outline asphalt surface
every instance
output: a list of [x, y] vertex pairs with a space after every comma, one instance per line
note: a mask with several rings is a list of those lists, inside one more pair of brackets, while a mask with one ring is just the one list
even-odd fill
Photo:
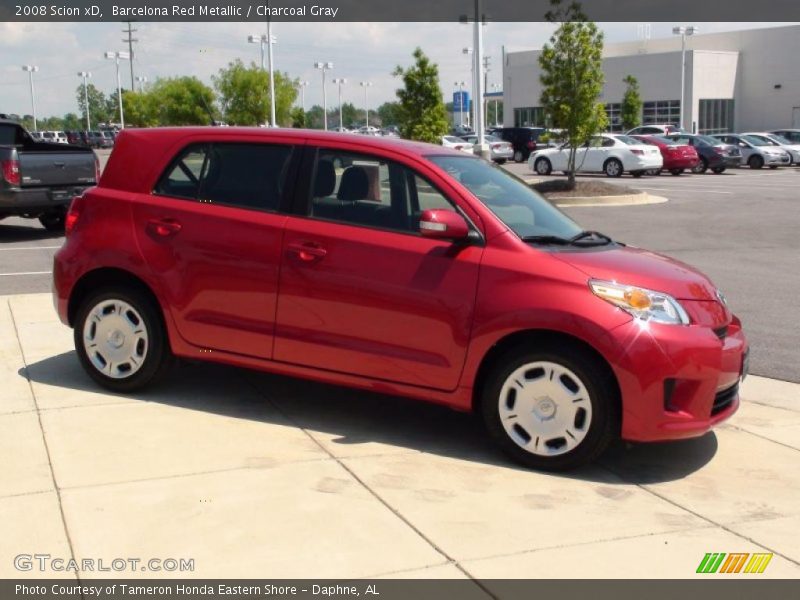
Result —
[[[783, 168], [776, 171], [739, 169], [721, 174], [646, 177], [635, 179], [626, 176], [617, 182], [670, 199], [668, 203], [637, 206], [600, 207], [573, 207], [564, 210], [585, 228], [599, 230], [623, 242], [668, 254], [695, 266], [711, 277], [727, 297], [732, 310], [741, 318], [752, 345], [751, 372], [758, 375], [800, 383], [800, 318], [795, 311], [800, 298], [800, 168]], [[36, 221], [8, 218], [0, 222], [0, 295], [50, 291], [52, 256], [64, 241], [62, 237], [48, 233]], [[525, 165], [511, 164], [508, 170], [525, 175], [532, 175]]]

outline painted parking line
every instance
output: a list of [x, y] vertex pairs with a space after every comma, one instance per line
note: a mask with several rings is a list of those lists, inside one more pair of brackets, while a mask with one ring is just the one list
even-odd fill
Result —
[[652, 191], [658, 191], [673, 192], [677, 191], [686, 192], [711, 193], [722, 194], [733, 194], [733, 192], [729, 191], [712, 190], [703, 188], [691, 189], [682, 188], [679, 190], [675, 188], [660, 188], [641, 186], [636, 188], [638, 189]]
[[35, 250], [42, 250], [59, 249], [63, 246], [37, 246], [39, 247], [33, 246], [35, 247], [20, 247], [4, 248], [0, 248], [0, 252], [5, 251], [14, 251]]
[[0, 273], [0, 277], [21, 276], [44, 275], [51, 275], [53, 271], [40, 271], [38, 272], [28, 272], [6, 273]]

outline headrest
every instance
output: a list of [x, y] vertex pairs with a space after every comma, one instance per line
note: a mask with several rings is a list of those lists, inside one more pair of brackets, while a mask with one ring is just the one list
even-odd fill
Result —
[[339, 186], [338, 199], [344, 201], [354, 201], [367, 199], [369, 194], [369, 178], [365, 169], [359, 166], [350, 166], [344, 172]]

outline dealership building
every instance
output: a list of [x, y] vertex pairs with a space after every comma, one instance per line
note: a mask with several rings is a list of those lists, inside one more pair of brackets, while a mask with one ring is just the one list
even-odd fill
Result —
[[[683, 127], [688, 130], [707, 134], [740, 131], [757, 131], [778, 128], [800, 128], [800, 70], [797, 59], [800, 54], [800, 25], [719, 33], [686, 36], [685, 107]], [[620, 104], [626, 87], [622, 79], [631, 74], [638, 79], [643, 103], [642, 124], [679, 123], [681, 110], [681, 35], [669, 38], [610, 44], [605, 45], [603, 64], [605, 83], [600, 100], [605, 103], [610, 131], [621, 131]], [[541, 86], [539, 79], [538, 50], [505, 53], [503, 64], [504, 126], [546, 126], [546, 117], [540, 104]]]

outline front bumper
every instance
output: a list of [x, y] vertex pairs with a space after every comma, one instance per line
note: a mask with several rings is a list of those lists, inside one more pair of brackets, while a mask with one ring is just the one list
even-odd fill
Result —
[[615, 329], [614, 333], [624, 350], [613, 366], [620, 386], [623, 407], [622, 438], [631, 441], [654, 441], [679, 439], [700, 436], [735, 413], [739, 405], [738, 384], [748, 372], [748, 345], [738, 319], [734, 317], [727, 326], [714, 328], [706, 325], [675, 326], [644, 323], [635, 319]]
[[791, 164], [791, 159], [788, 153], [779, 156], [773, 155], [764, 155], [765, 165], [770, 165], [787, 166]]

